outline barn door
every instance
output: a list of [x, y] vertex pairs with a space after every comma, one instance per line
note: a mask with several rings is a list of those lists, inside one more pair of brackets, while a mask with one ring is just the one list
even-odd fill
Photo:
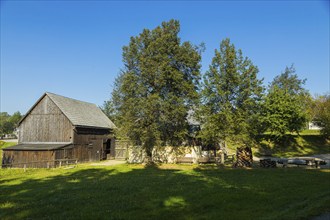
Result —
[[103, 142], [103, 149], [102, 158], [103, 160], [108, 159], [110, 158], [111, 148], [111, 139], [105, 139]]

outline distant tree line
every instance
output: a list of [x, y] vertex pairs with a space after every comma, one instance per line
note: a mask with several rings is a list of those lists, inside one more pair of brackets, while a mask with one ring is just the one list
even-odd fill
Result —
[[11, 134], [13, 133], [22, 117], [21, 113], [19, 111], [17, 112], [16, 112], [12, 115], [10, 115], [6, 112], [0, 112], [0, 135], [1, 137], [6, 134]]
[[201, 54], [204, 50], [204, 44], [197, 46], [187, 42], [182, 42], [179, 36], [180, 26], [179, 21], [172, 20], [164, 22], [153, 30], [145, 29], [137, 37], [131, 37], [129, 44], [123, 47], [123, 69], [116, 79], [111, 99], [105, 102], [101, 109], [120, 127], [116, 135], [130, 139], [135, 144], [143, 146], [150, 156], [154, 145], [180, 145], [187, 137], [191, 131], [189, 122], [187, 118], [188, 112], [192, 112], [194, 119], [200, 123], [200, 128], [196, 137], [209, 144], [224, 144], [228, 141], [243, 144], [250, 144], [256, 140], [256, 136], [265, 132], [269, 132], [281, 138], [288, 132], [299, 132], [306, 128], [307, 122], [313, 120], [323, 128], [323, 134], [329, 136], [329, 96], [319, 97], [315, 101], [304, 87], [306, 80], [298, 78], [294, 66], [286, 67], [284, 71], [274, 78], [267, 88], [263, 84], [263, 79], [258, 78], [259, 71], [257, 66], [227, 39], [221, 41], [219, 48], [215, 50], [214, 56], [208, 70], [202, 75], [201, 70]]

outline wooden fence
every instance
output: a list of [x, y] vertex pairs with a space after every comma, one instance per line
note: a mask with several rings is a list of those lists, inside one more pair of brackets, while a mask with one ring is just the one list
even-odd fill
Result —
[[129, 141], [125, 140], [116, 140], [115, 145], [115, 159], [122, 160], [126, 160], [128, 157], [128, 151], [129, 145]]
[[77, 159], [58, 159], [56, 160], [45, 160], [28, 162], [14, 163], [16, 162], [2, 163], [2, 168], [25, 168], [23, 169], [30, 168], [53, 168], [72, 165], [77, 165], [78, 161]]

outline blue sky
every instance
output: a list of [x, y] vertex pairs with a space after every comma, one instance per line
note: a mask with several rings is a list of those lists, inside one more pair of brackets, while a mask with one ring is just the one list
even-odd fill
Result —
[[24, 114], [45, 91], [51, 92], [100, 105], [110, 98], [114, 80], [123, 66], [122, 59], [122, 47], [128, 44], [130, 37], [138, 35], [145, 28], [151, 29], [172, 18], [180, 21], [181, 25], [180, 38], [184, 41], [189, 41], [197, 45], [204, 42], [207, 48], [202, 55], [202, 73], [207, 70], [216, 49], [224, 38], [229, 37], [236, 47], [242, 49], [244, 56], [248, 56], [259, 69], [259, 78], [264, 78], [265, 86], [288, 66], [294, 64], [299, 78], [307, 78], [306, 88], [313, 94], [323, 94], [329, 91], [329, 1], [183, 1], [179, 2], [169, 1], [68, 1], [1, 1], [1, 103], [0, 110], [11, 114], [17, 110]]

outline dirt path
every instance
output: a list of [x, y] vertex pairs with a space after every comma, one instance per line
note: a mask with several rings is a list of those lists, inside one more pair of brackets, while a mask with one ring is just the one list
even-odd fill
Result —
[[124, 160], [105, 160], [107, 161], [102, 161], [98, 163], [93, 163], [90, 165], [95, 166], [111, 166], [120, 164], [124, 164], [127, 162]]

